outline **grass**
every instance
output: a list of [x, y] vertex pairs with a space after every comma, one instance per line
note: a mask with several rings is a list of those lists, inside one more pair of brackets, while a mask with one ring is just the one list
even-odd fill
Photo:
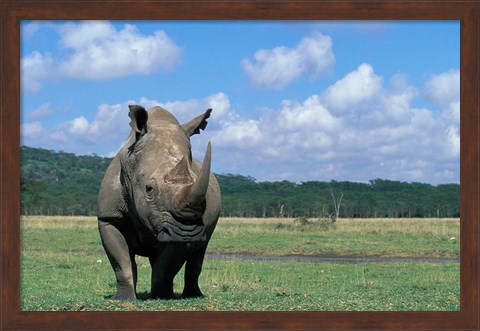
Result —
[[308, 255], [362, 256], [441, 257], [459, 257], [459, 219], [440, 220], [434, 219], [340, 219], [333, 226], [326, 229], [319, 222], [306, 225], [294, 225], [291, 219], [273, 219], [269, 220], [253, 219], [222, 219], [212, 239], [210, 252], [218, 251], [233, 253], [247, 253], [273, 255], [301, 254]]
[[[206, 297], [201, 299], [112, 301], [107, 298], [115, 292], [114, 274], [102, 249], [94, 218], [64, 217], [22, 217], [21, 290], [21, 308], [26, 311], [47, 310], [100, 311], [113, 310], [262, 311], [270, 310], [281, 311], [299, 310], [330, 311], [445, 311], [459, 309], [459, 262], [433, 263], [410, 262], [394, 263], [369, 263], [347, 264], [292, 262], [263, 262], [237, 259], [225, 260], [205, 260], [200, 285]], [[459, 220], [338, 220], [334, 228], [321, 229], [315, 225], [293, 226], [291, 220], [263, 220], [221, 219], [209, 247], [210, 252], [248, 252], [253, 254], [282, 255], [295, 253], [310, 254], [407, 256], [459, 256]], [[150, 267], [147, 258], [138, 257], [139, 276], [138, 291], [142, 299], [147, 297], [150, 284]], [[175, 293], [181, 293], [183, 278], [180, 273], [175, 280]], [[409, 244], [413, 247], [401, 246]]]

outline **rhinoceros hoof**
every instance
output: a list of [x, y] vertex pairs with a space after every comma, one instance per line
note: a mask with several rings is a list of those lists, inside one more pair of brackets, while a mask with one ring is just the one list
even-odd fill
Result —
[[151, 293], [150, 298], [151, 299], [169, 300], [176, 299], [175, 294], [172, 292], [167, 292], [163, 293], [164, 292], [160, 293]]
[[200, 298], [204, 297], [203, 293], [198, 289], [199, 290], [185, 291], [182, 294], [182, 298], [186, 298], [184, 299], [191, 298]]
[[137, 299], [135, 295], [128, 294], [122, 293], [116, 293], [116, 294], [110, 297], [109, 299], [112, 300], [135, 300]]

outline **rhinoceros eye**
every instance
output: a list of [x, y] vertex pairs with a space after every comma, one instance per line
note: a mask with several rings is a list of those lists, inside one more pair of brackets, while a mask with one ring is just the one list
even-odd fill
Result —
[[146, 198], [148, 201], [152, 201], [155, 199], [156, 191], [157, 193], [157, 189], [154, 179], [150, 180], [145, 183], [145, 188]]
[[146, 187], [146, 193], [148, 194], [152, 193], [154, 189], [153, 186], [147, 184]]

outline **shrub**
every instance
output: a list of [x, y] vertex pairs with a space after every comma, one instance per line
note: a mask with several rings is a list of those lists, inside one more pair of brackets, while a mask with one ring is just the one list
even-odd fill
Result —
[[328, 216], [330, 217], [318, 218], [315, 222], [321, 230], [327, 231], [336, 229], [335, 218], [334, 216]]
[[311, 224], [312, 224], [306, 216], [301, 216], [294, 219], [293, 222], [295, 225], [304, 226]]

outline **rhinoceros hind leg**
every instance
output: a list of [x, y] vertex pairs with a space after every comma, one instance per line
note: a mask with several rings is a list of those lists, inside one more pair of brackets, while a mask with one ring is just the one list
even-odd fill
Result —
[[115, 295], [110, 298], [114, 300], [136, 299], [135, 287], [136, 285], [136, 265], [134, 260], [134, 256], [131, 255], [127, 242], [123, 234], [113, 225], [111, 223], [99, 220], [98, 224], [103, 246], [106, 252], [116, 277], [116, 285], [117, 291]]
[[198, 282], [199, 276], [201, 272], [205, 253], [207, 247], [206, 245], [190, 256], [186, 263], [184, 279], [185, 279], [184, 284], [185, 282], [184, 289], [182, 294], [182, 298], [191, 298], [204, 297], [199, 287]]

